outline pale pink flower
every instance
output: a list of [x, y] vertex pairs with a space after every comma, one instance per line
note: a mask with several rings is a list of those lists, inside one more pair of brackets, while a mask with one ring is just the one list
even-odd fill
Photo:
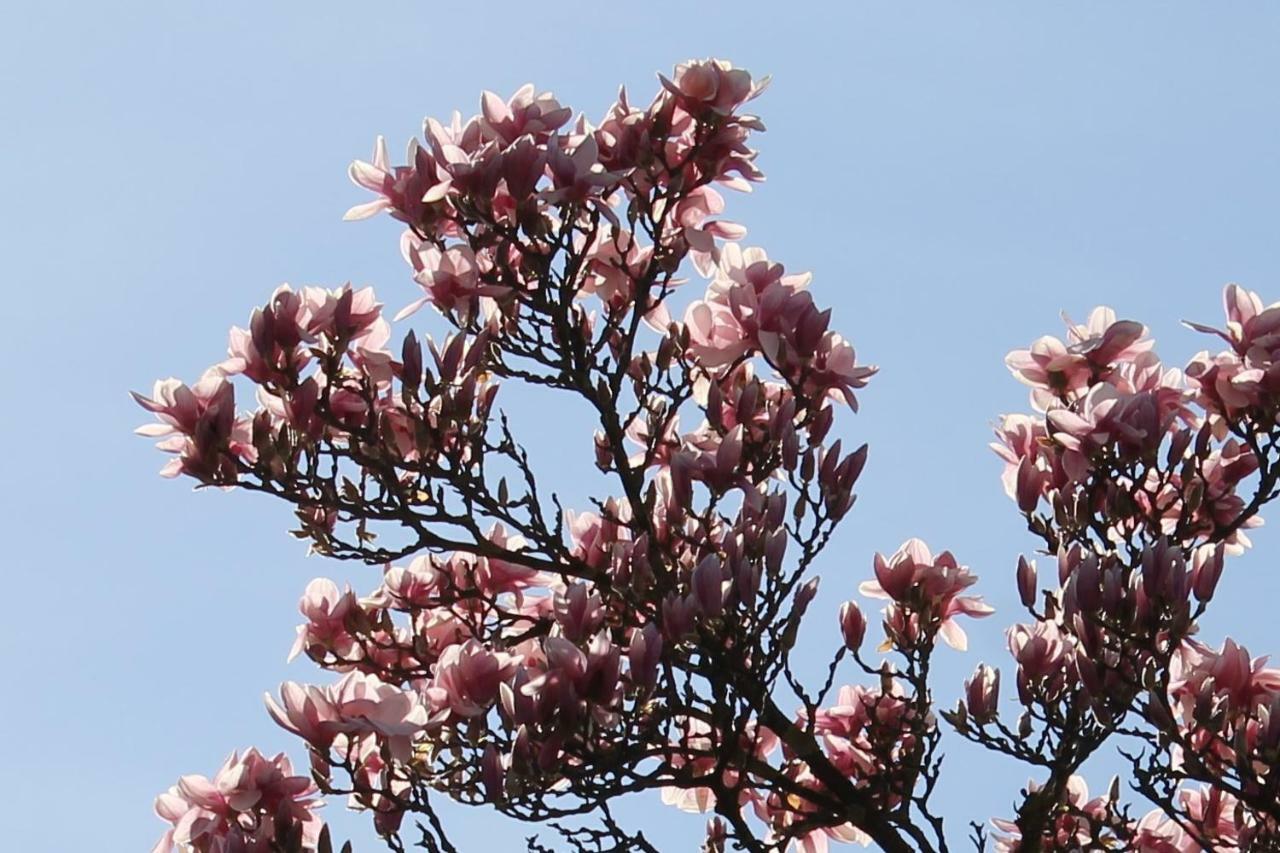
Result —
[[418, 695], [384, 682], [375, 675], [351, 671], [335, 684], [322, 688], [287, 682], [281, 686], [281, 706], [268, 694], [265, 698], [269, 713], [277, 723], [318, 747], [327, 748], [337, 734], [374, 734], [386, 743], [397, 761], [408, 761], [412, 738], [426, 727], [429, 713]]
[[749, 71], [735, 68], [726, 60], [711, 59], [700, 61], [693, 60], [676, 66], [672, 80], [660, 74], [663, 86], [675, 96], [679, 107], [696, 116], [707, 110], [722, 115], [728, 115], [744, 103], [757, 97], [768, 85], [768, 79], [753, 84]]
[[409, 144], [407, 159], [409, 165], [391, 167], [384, 138], [380, 136], [376, 140], [372, 162], [354, 160], [349, 169], [351, 180], [357, 185], [379, 195], [374, 201], [354, 206], [343, 217], [348, 220], [365, 219], [385, 210], [396, 218], [413, 225], [434, 227], [437, 220], [446, 215], [447, 197], [451, 189], [451, 179], [444, 169], [440, 168], [429, 152], [414, 141]]
[[516, 671], [517, 659], [508, 653], [491, 651], [475, 640], [470, 640], [446, 648], [436, 663], [434, 677], [426, 691], [433, 707], [433, 718], [443, 720], [451, 714], [461, 717], [474, 717], [486, 713], [497, 699], [500, 684], [510, 680]]
[[503, 146], [510, 145], [522, 136], [529, 135], [535, 142], [546, 143], [553, 133], [571, 118], [573, 112], [568, 108], [562, 107], [551, 92], [537, 93], [532, 83], [523, 86], [504, 102], [501, 97], [490, 91], [482, 93], [480, 127], [483, 137], [497, 142]]
[[349, 587], [344, 591], [340, 591], [334, 582], [328, 579], [318, 578], [309, 582], [299, 604], [299, 610], [307, 621], [297, 627], [297, 638], [287, 660], [291, 661], [305, 650], [314, 656], [323, 656], [329, 651], [340, 660], [349, 661], [357, 660], [363, 656], [361, 647], [347, 629], [346, 621], [360, 605]]
[[[923, 541], [913, 538], [904, 543], [890, 558], [876, 552], [873, 563], [877, 580], [864, 582], [858, 589], [865, 596], [893, 601], [885, 611], [890, 628], [896, 627], [909, 634], [922, 630], [936, 633], [950, 646], [959, 650], [967, 649], [967, 636], [956, 620], [957, 616], [984, 617], [994, 612], [994, 608], [984, 603], [980, 597], [962, 596], [962, 592], [978, 580], [965, 566], [960, 566], [949, 551], [942, 552], [935, 558]], [[923, 625], [916, 622], [917, 617], [923, 619]], [[910, 642], [915, 637], [902, 637]]]
[[166, 793], [156, 799], [156, 814], [173, 825], [154, 847], [152, 853], [169, 853], [174, 849], [204, 853], [268, 853], [279, 848], [275, 845], [277, 820], [300, 830], [304, 849], [310, 851], [315, 849], [323, 823], [314, 811], [322, 805], [315, 797], [317, 790], [309, 777], [294, 775], [288, 758], [283, 753], [267, 759], [253, 747], [242, 754], [232, 753], [212, 779], [199, 775], [184, 776]]
[[422, 245], [408, 252], [409, 259], [415, 270], [414, 280], [423, 288], [425, 295], [411, 303], [395, 315], [394, 320], [399, 321], [413, 314], [425, 304], [430, 304], [442, 313], [455, 313], [465, 322], [482, 312], [482, 300], [503, 295], [509, 289], [502, 286], [482, 284], [477, 257], [470, 248], [464, 245], [451, 247], [442, 252], [433, 246]]
[[208, 370], [195, 385], [190, 387], [174, 378], [157, 381], [151, 398], [132, 393], [137, 403], [157, 416], [159, 423], [143, 425], [136, 430], [137, 434], [162, 439], [156, 446], [179, 457], [162, 467], [162, 476], [173, 477], [184, 473], [205, 481], [234, 481], [237, 477], [237, 461], [251, 461], [256, 458], [247, 420], [236, 418], [234, 388], [221, 370], [215, 367]]

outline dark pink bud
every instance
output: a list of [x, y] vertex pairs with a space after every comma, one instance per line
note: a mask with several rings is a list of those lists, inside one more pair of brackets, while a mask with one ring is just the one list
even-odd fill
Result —
[[553, 603], [554, 614], [566, 637], [575, 642], [580, 641], [596, 631], [603, 619], [603, 607], [599, 594], [591, 591], [585, 583], [573, 583], [564, 590], [556, 594]]
[[754, 381], [747, 384], [738, 400], [735, 413], [738, 421], [742, 423], [749, 422], [754, 417], [759, 393], [759, 381]]
[[538, 767], [544, 771], [553, 770], [559, 763], [563, 738], [559, 735], [552, 735], [539, 746], [537, 757]]
[[1202, 549], [1195, 554], [1197, 564], [1193, 572], [1193, 591], [1197, 600], [1205, 604], [1212, 599], [1224, 567], [1225, 546], [1220, 543], [1211, 550]]
[[630, 676], [632, 681], [638, 688], [645, 689], [651, 688], [655, 683], [663, 645], [661, 633], [654, 624], [650, 624], [641, 629], [633, 631], [628, 650], [628, 659], [630, 666]]
[[498, 802], [503, 796], [503, 782], [504, 776], [501, 756], [491, 742], [485, 748], [482, 759], [482, 781], [487, 798], [492, 802]]
[[745, 603], [751, 603], [758, 593], [761, 577], [759, 562], [744, 559], [740, 561], [735, 572], [736, 589], [739, 599]]
[[711, 382], [707, 390], [707, 399], [706, 410], [708, 422], [717, 429], [723, 429], [723, 418], [722, 414], [723, 396], [718, 382]]
[[816, 595], [820, 579], [817, 577], [813, 577], [799, 588], [795, 596], [795, 609], [797, 613], [802, 614], [806, 609]]
[[692, 574], [691, 583], [695, 599], [702, 614], [708, 617], [716, 617], [723, 611], [723, 566], [719, 557], [711, 554], [697, 566]]
[[1091, 554], [1081, 560], [1076, 568], [1074, 576], [1075, 596], [1079, 609], [1086, 611], [1095, 611], [1101, 603], [1101, 592], [1100, 588], [1101, 580], [1097, 557]]
[[1263, 750], [1274, 750], [1280, 748], [1280, 694], [1275, 694], [1272, 699], [1266, 711], [1267, 718], [1260, 745]]
[[998, 671], [984, 664], [980, 664], [972, 677], [965, 682], [966, 709], [970, 717], [980, 724], [989, 722], [996, 717], [998, 703], [1000, 676]]
[[672, 456], [670, 466], [670, 472], [672, 487], [672, 498], [674, 503], [680, 506], [688, 506], [692, 501], [692, 485], [690, 467], [691, 461], [687, 453], [681, 452]]
[[839, 486], [846, 492], [853, 488], [865, 467], [869, 450], [868, 445], [864, 444], [851, 454], [842, 464], [838, 477]]
[[838, 439], [823, 455], [818, 474], [819, 483], [828, 488], [835, 486], [837, 464], [839, 460], [842, 442]]
[[1125, 599], [1124, 577], [1120, 568], [1114, 566], [1107, 569], [1103, 574], [1103, 604], [1108, 611], [1117, 612]]
[[1031, 513], [1037, 508], [1042, 492], [1042, 481], [1041, 476], [1031, 456], [1024, 456], [1019, 464], [1016, 475], [1015, 491], [1018, 507], [1023, 513]]
[[401, 357], [402, 361], [401, 378], [404, 388], [415, 391], [422, 381], [423, 362], [421, 346], [411, 330], [403, 340]]
[[785, 529], [779, 525], [769, 536], [765, 545], [765, 564], [769, 572], [775, 574], [780, 571], [788, 542], [788, 535]]
[[783, 467], [789, 471], [794, 471], [799, 461], [799, 441], [798, 434], [794, 426], [788, 422], [784, 428], [781, 444], [781, 452]]
[[1168, 451], [1167, 460], [1170, 467], [1175, 467], [1180, 464], [1192, 440], [1193, 436], [1192, 432], [1188, 429], [1183, 429], [1174, 433]]
[[1087, 698], [1100, 698], [1105, 695], [1102, 681], [1095, 664], [1091, 658], [1082, 655], [1076, 658], [1076, 667], [1081, 690]]
[[867, 626], [865, 617], [856, 603], [852, 601], [848, 601], [840, 606], [839, 617], [841, 630], [846, 648], [854, 652], [858, 651], [864, 639]]
[[665, 636], [672, 641], [678, 642], [691, 631], [693, 623], [693, 616], [691, 604], [688, 599], [672, 593], [663, 600], [662, 611], [662, 629]]
[[741, 461], [743, 446], [743, 426], [737, 425], [722, 440], [716, 452], [716, 471], [722, 477], [727, 478], [735, 474]]
[[875, 553], [873, 563], [874, 571], [882, 590], [894, 600], [898, 601], [905, 597], [913, 582], [915, 571], [915, 565], [911, 560], [899, 558], [896, 554], [892, 562], [879, 553]]
[[1024, 606], [1031, 608], [1035, 606], [1037, 591], [1037, 570], [1033, 561], [1029, 561], [1023, 556], [1019, 556], [1016, 578], [1019, 595]]
[[815, 445], [821, 443], [826, 436], [834, 422], [834, 407], [828, 406], [819, 411], [814, 417], [808, 429], [810, 441]]

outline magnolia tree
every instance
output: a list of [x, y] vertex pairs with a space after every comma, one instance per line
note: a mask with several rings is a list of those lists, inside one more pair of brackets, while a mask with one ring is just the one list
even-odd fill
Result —
[[[1030, 412], [1003, 416], [996, 431], [1006, 490], [1027, 522], [1043, 566], [1021, 557], [1010, 574], [1026, 612], [1008, 631], [1008, 675], [985, 665], [936, 700], [929, 670], [937, 642], [965, 648], [964, 620], [991, 615], [967, 566], [913, 538], [890, 556], [876, 555], [862, 595], [884, 601], [879, 648], [866, 650], [867, 617], [855, 601], [818, 618], [834, 645], [816, 684], [799, 678], [792, 646], [818, 586], [811, 569], [849, 509], [868, 452], [831, 439], [833, 422], [872, 376], [808, 290], [809, 279], [738, 243], [745, 230], [722, 218], [721, 188], [745, 190], [761, 178], [751, 140], [764, 126], [742, 110], [764, 86], [722, 60], [681, 64], [645, 107], [623, 93], [595, 125], [528, 85], [506, 101], [486, 91], [478, 117], [431, 120], [395, 166], [381, 141], [350, 177], [374, 196], [346, 218], [386, 213], [406, 225], [400, 246], [420, 293], [395, 319], [430, 305], [454, 330], [441, 341], [393, 334], [371, 289], [280, 288], [230, 336], [229, 356], [191, 386], [170, 378], [137, 400], [159, 420], [141, 429], [174, 456], [163, 472], [213, 486], [264, 492], [290, 503], [313, 553], [376, 567], [359, 592], [322, 578], [307, 585], [294, 649], [334, 676], [320, 685], [286, 683], [265, 702], [272, 718], [304, 743], [307, 771], [254, 750], [233, 754], [214, 776], [184, 775], [155, 805], [170, 827], [155, 851], [329, 851], [333, 846], [317, 812], [321, 795], [345, 795], [393, 849], [455, 850], [436, 811], [440, 796], [546, 826], [541, 835], [575, 851], [656, 850], [641, 830], [617, 819], [615, 798], [655, 790], [668, 805], [710, 815], [701, 850], [824, 851], [831, 840], [875, 845], [887, 851], [1127, 849], [1152, 852], [1280, 849], [1280, 673], [1229, 640], [1216, 647], [1196, 637], [1228, 557], [1243, 552], [1264, 504], [1280, 495], [1280, 309], [1235, 286], [1226, 288], [1226, 324], [1219, 353], [1202, 352], [1182, 371], [1162, 367], [1143, 326], [1100, 307], [1082, 324], [1009, 355], [1008, 368], [1031, 389]], [[499, 403], [502, 383], [529, 384], [550, 405], [574, 397], [593, 414], [594, 443], [581, 447], [608, 480], [587, 508], [564, 508]], [[947, 828], [935, 802], [943, 730], [1024, 765], [1031, 777], [1008, 817]], [[1105, 745], [1132, 762], [1129, 778], [1092, 795], [1078, 772]], [[686, 279], [700, 279], [695, 298], [675, 304]], [[250, 387], [254, 408], [236, 407]]]

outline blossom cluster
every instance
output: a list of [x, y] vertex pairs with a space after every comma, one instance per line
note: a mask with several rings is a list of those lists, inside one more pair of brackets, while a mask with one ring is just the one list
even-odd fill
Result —
[[[405, 227], [399, 243], [416, 291], [390, 323], [371, 287], [281, 287], [229, 336], [227, 356], [191, 385], [169, 378], [136, 399], [157, 421], [139, 429], [173, 457], [162, 473], [271, 495], [291, 505], [313, 552], [366, 565], [379, 574], [362, 592], [321, 577], [305, 587], [291, 658], [304, 656], [331, 675], [328, 683], [287, 682], [265, 699], [270, 718], [305, 743], [311, 776], [295, 776], [285, 756], [233, 755], [212, 780], [189, 775], [156, 803], [169, 828], [156, 851], [319, 850], [329, 843], [314, 812], [318, 794], [347, 796], [396, 850], [407, 815], [427, 814], [423, 847], [451, 850], [427, 795], [437, 793], [529, 821], [604, 811], [603, 830], [555, 825], [574, 849], [652, 849], [604, 809], [612, 797], [650, 789], [681, 810], [713, 813], [703, 848], [825, 850], [830, 841], [873, 843], [892, 853], [947, 848], [940, 818], [930, 809], [941, 763], [941, 717], [961, 736], [1047, 773], [1027, 786], [1014, 818], [993, 822], [999, 851], [1127, 848], [1156, 853], [1253, 849], [1280, 842], [1280, 673], [1229, 640], [1217, 651], [1195, 638], [1225, 569], [1280, 488], [1280, 309], [1233, 285], [1226, 290], [1227, 327], [1225, 352], [1197, 355], [1183, 371], [1163, 365], [1144, 326], [1104, 308], [1007, 356], [1008, 369], [1031, 390], [1031, 411], [1004, 416], [995, 429], [1005, 488], [1056, 569], [1045, 588], [1034, 560], [1019, 558], [1013, 580], [1030, 619], [1007, 630], [1017, 722], [1004, 721], [999, 667], [979, 664], [952, 712], [936, 713], [929, 673], [939, 643], [965, 651], [964, 619], [990, 616], [969, 566], [912, 538], [890, 555], [876, 553], [861, 595], [884, 601], [878, 661], [863, 650], [869, 619], [853, 599], [838, 609], [839, 643], [819, 689], [801, 684], [791, 653], [819, 583], [811, 570], [854, 501], [870, 451], [836, 436], [836, 419], [873, 377], [809, 290], [810, 280], [743, 242], [745, 228], [724, 218], [724, 189], [747, 190], [762, 178], [751, 141], [764, 125], [744, 110], [765, 84], [720, 59], [680, 64], [645, 107], [623, 92], [595, 124], [531, 85], [504, 99], [486, 91], [473, 118], [428, 119], [398, 166], [381, 138], [349, 176], [373, 197], [348, 211], [349, 220], [385, 213]], [[611, 484], [583, 510], [564, 509], [497, 402], [500, 385], [521, 384], [588, 409], [581, 450]], [[1148, 757], [1134, 766], [1133, 787], [1159, 807], [1136, 820], [1116, 788], [1092, 798], [1077, 770], [1104, 742], [1137, 737]], [[391, 325], [429, 305], [449, 334], [392, 340]], [[679, 287], [696, 276], [706, 287], [678, 305]], [[869, 683], [840, 679], [851, 664]]]
[[960, 731], [988, 748], [1027, 760], [1031, 743], [1055, 742], [1061, 756], [1097, 748], [1132, 714], [1151, 727], [1137, 735], [1151, 752], [1134, 766], [1134, 787], [1161, 806], [1138, 821], [1130, 820], [1114, 794], [1089, 800], [1082, 781], [1049, 759], [1050, 781], [1030, 786], [1016, 821], [997, 821], [999, 850], [1017, 850], [1029, 828], [1041, 837], [1040, 850], [1106, 842], [1144, 851], [1242, 850], [1275, 842], [1273, 807], [1280, 745], [1280, 675], [1228, 639], [1218, 652], [1192, 637], [1222, 578], [1226, 560], [1251, 545], [1244, 531], [1262, 524], [1257, 511], [1274, 497], [1280, 462], [1274, 452], [1278, 428], [1270, 380], [1280, 308], [1264, 307], [1260, 297], [1232, 284], [1225, 289], [1226, 330], [1187, 324], [1222, 337], [1230, 348], [1216, 354], [1202, 352], [1182, 371], [1162, 367], [1143, 326], [1099, 307], [1085, 325], [1069, 324], [1067, 343], [1049, 336], [1009, 355], [1007, 365], [1030, 388], [1033, 413], [1004, 416], [993, 447], [1005, 464], [1004, 487], [1057, 562], [1056, 585], [1041, 591], [1035, 563], [1021, 557], [1016, 574], [1019, 596], [1035, 620], [1009, 629], [1009, 647], [1017, 666], [1017, 699], [1025, 710], [1014, 730], [1005, 726], [998, 715], [999, 672], [983, 665], [966, 686], [965, 698], [950, 718]]
[[211, 779], [202, 775], [186, 775], [155, 801], [156, 815], [173, 825], [153, 848], [153, 853], [169, 853], [174, 849], [204, 853], [269, 853], [283, 849], [314, 851], [324, 824], [315, 810], [321, 805], [311, 778], [294, 774], [289, 760], [283, 753], [269, 758], [251, 748], [242, 754], [233, 752]]

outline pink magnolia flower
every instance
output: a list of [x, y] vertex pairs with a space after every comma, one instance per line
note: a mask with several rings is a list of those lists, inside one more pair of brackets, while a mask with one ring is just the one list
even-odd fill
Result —
[[1157, 411], [1155, 398], [1148, 394], [1125, 394], [1109, 383], [1096, 384], [1084, 395], [1077, 410], [1066, 408], [1051, 408], [1046, 415], [1051, 438], [1064, 449], [1062, 460], [1064, 470], [1074, 481], [1083, 478], [1094, 465], [1094, 457], [1106, 448], [1115, 447], [1123, 453], [1139, 454], [1157, 448], [1170, 423]]
[[909, 748], [913, 740], [908, 723], [912, 710], [896, 681], [890, 693], [857, 685], [844, 685], [838, 692], [836, 703], [827, 708], [819, 709], [814, 718], [814, 728], [831, 762], [845, 774], [858, 779], [865, 779], [888, 772], [894, 756]]
[[445, 649], [436, 664], [434, 676], [426, 691], [432, 706], [432, 721], [442, 721], [452, 714], [461, 717], [473, 717], [485, 714], [497, 699], [500, 685], [510, 680], [517, 670], [517, 658], [504, 652], [491, 651], [472, 638], [462, 643]]
[[503, 295], [509, 289], [499, 286], [482, 284], [477, 257], [468, 246], [454, 246], [442, 251], [430, 245], [418, 245], [407, 250], [406, 254], [415, 271], [414, 279], [426, 294], [397, 313], [393, 319], [399, 321], [413, 314], [425, 304], [431, 304], [443, 314], [455, 313], [465, 322], [482, 312], [482, 300]]
[[1000, 675], [998, 670], [981, 663], [972, 677], [964, 683], [966, 708], [970, 717], [981, 724], [994, 719], [997, 713], [999, 695]]
[[234, 481], [237, 477], [237, 460], [251, 461], [257, 456], [251, 440], [249, 421], [236, 418], [234, 389], [222, 371], [215, 367], [208, 370], [195, 385], [190, 387], [174, 378], [157, 381], [151, 398], [132, 393], [137, 403], [157, 416], [159, 423], [143, 425], [136, 430], [136, 434], [163, 439], [156, 446], [179, 457], [162, 467], [161, 475], [169, 477], [186, 474], [205, 481]]
[[740, 240], [747, 235], [746, 229], [737, 223], [712, 218], [722, 213], [725, 205], [723, 197], [711, 187], [705, 186], [693, 191], [680, 200], [669, 213], [674, 225], [672, 234], [681, 236], [689, 248], [695, 268], [701, 275], [711, 276], [720, 257], [720, 252], [716, 240]]
[[380, 136], [376, 140], [372, 162], [355, 160], [348, 171], [354, 184], [379, 195], [376, 200], [351, 207], [343, 218], [347, 220], [364, 219], [385, 211], [404, 222], [435, 230], [438, 221], [447, 215], [447, 197], [451, 189], [451, 176], [438, 164], [429, 151], [413, 140], [409, 145], [406, 166], [391, 167], [384, 138]]
[[1142, 325], [1131, 321], [1118, 321], [1113, 310], [1105, 306], [1093, 309], [1086, 324], [1075, 324], [1068, 320], [1068, 344], [1052, 336], [1041, 337], [1028, 350], [1014, 350], [1006, 357], [1006, 364], [1015, 377], [1032, 388], [1032, 400], [1037, 409], [1043, 411], [1053, 404], [1072, 401], [1098, 381], [1105, 379], [1117, 367], [1152, 349], [1153, 342], [1144, 338], [1146, 331]]
[[1219, 652], [1193, 640], [1185, 641], [1170, 665], [1170, 697], [1179, 705], [1188, 721], [1196, 720], [1196, 701], [1202, 697], [1210, 699], [1215, 709], [1222, 709], [1233, 715], [1248, 714], [1268, 704], [1273, 696], [1280, 693], [1280, 669], [1266, 667], [1267, 657], [1251, 658], [1247, 650], [1228, 637]]
[[828, 332], [822, 336], [814, 352], [806, 359], [807, 367], [803, 373], [803, 384], [805, 391], [817, 400], [825, 396], [842, 401], [854, 411], [858, 410], [857, 400], [853, 392], [866, 386], [879, 369], [876, 365], [861, 365], [857, 363], [856, 354], [850, 342], [835, 332]]
[[267, 306], [254, 310], [248, 329], [233, 327], [229, 333], [228, 359], [218, 366], [220, 370], [229, 375], [244, 374], [257, 383], [273, 382], [288, 386], [309, 361], [309, 355], [300, 344], [314, 339], [308, 330], [307, 305], [301, 295], [293, 291], [287, 283], [276, 290]]
[[355, 671], [347, 673], [338, 683], [321, 688], [286, 682], [281, 687], [281, 705], [267, 693], [266, 702], [269, 713], [277, 723], [320, 749], [327, 749], [339, 734], [373, 734], [387, 744], [393, 757], [399, 761], [407, 761], [410, 755], [412, 738], [424, 729], [428, 721], [428, 713], [419, 696], [384, 682], [375, 675]]
[[[1204, 837], [1213, 841], [1217, 850], [1227, 853], [1247, 850], [1249, 836], [1254, 828], [1253, 819], [1249, 812], [1238, 808], [1239, 804], [1235, 797], [1213, 786], [1201, 786], [1194, 788], [1183, 788], [1178, 793], [1178, 803], [1184, 813]], [[1190, 846], [1187, 850], [1200, 853], [1199, 846]]]
[[1193, 329], [1218, 335], [1230, 345], [1231, 349], [1212, 356], [1207, 352], [1199, 353], [1187, 367], [1187, 375], [1198, 388], [1198, 400], [1212, 413], [1234, 420], [1249, 409], [1273, 410], [1280, 395], [1280, 303], [1264, 307], [1258, 295], [1229, 284], [1223, 293], [1228, 328], [1221, 330], [1195, 323], [1186, 323]]
[[985, 617], [995, 611], [980, 598], [960, 595], [978, 580], [965, 566], [960, 566], [948, 550], [935, 557], [923, 541], [914, 538], [906, 541], [889, 559], [877, 552], [874, 558], [874, 567], [877, 580], [864, 582], [859, 588], [860, 594], [893, 602], [886, 610], [886, 625], [903, 640], [914, 641], [916, 632], [923, 631], [932, 636], [935, 632], [949, 645], [958, 650], [967, 649], [967, 636], [956, 620], [957, 616]]
[[490, 91], [482, 93], [480, 127], [483, 138], [497, 142], [504, 147], [513, 143], [522, 136], [529, 135], [537, 142], [544, 143], [550, 139], [553, 133], [571, 118], [573, 110], [561, 106], [551, 92], [537, 93], [532, 83], [523, 86], [504, 102], [501, 97]]
[[[587, 134], [576, 142], [569, 152], [559, 137], [553, 136], [547, 146], [547, 165], [552, 181], [552, 188], [541, 193], [542, 199], [551, 204], [580, 204], [609, 192], [611, 187], [616, 186], [620, 175], [606, 170], [599, 161], [599, 150], [595, 135]], [[611, 209], [606, 205], [596, 208], [613, 219]]]
[[323, 822], [314, 812], [323, 804], [313, 797], [318, 791], [309, 777], [294, 775], [289, 759], [282, 753], [269, 759], [252, 747], [242, 754], [232, 753], [212, 779], [199, 775], [183, 776], [176, 785], [156, 799], [156, 814], [173, 825], [153, 848], [153, 853], [169, 853], [174, 849], [204, 853], [269, 853], [280, 848], [276, 844], [277, 821], [300, 830], [304, 850], [315, 850]]
[[329, 651], [340, 660], [353, 661], [363, 656], [361, 646], [346, 628], [346, 621], [360, 606], [354, 594], [349, 587], [342, 593], [333, 581], [319, 577], [308, 584], [299, 604], [299, 610], [307, 621], [297, 627], [297, 638], [287, 659], [291, 661], [304, 651], [313, 657], [322, 657]]
[[1275, 351], [1280, 345], [1280, 302], [1264, 307], [1259, 294], [1229, 283], [1223, 290], [1223, 304], [1228, 326], [1223, 330], [1197, 323], [1187, 322], [1186, 325], [1198, 331], [1217, 335], [1227, 342], [1238, 355], [1245, 356], [1257, 349], [1259, 355]]
[[[1071, 807], [1058, 812], [1043, 833], [1041, 849], [1059, 851], [1086, 849], [1093, 836], [1095, 826], [1104, 827], [1112, 823], [1112, 810], [1109, 802], [1104, 796], [1090, 799], [1087, 785], [1082, 777], [1072, 776], [1068, 781], [1062, 801]], [[995, 837], [995, 849], [1000, 853], [1016, 853], [1022, 849], [1021, 831], [1014, 820], [994, 819], [991, 823], [1002, 833]], [[1042, 787], [1033, 781], [1028, 783], [1028, 790], [1033, 792]]]
[[356, 289], [347, 284], [337, 288], [305, 287], [302, 292], [308, 333], [313, 336], [325, 336], [331, 339], [359, 343], [369, 336], [382, 331], [377, 325], [381, 319], [381, 307], [372, 287]]
[[1064, 634], [1055, 621], [1039, 621], [1030, 626], [1023, 624], [1013, 626], [1007, 633], [1009, 648], [1018, 665], [1017, 684], [1021, 701], [1028, 705], [1034, 695], [1051, 699], [1059, 694], [1067, 683], [1070, 675], [1068, 664], [1072, 661], [1074, 647], [1069, 636]]
[[717, 368], [730, 364], [752, 351], [753, 343], [748, 334], [731, 309], [724, 305], [703, 301], [694, 301], [686, 310], [683, 323], [690, 335], [690, 350], [702, 365], [709, 368]]
[[852, 601], [847, 601], [842, 604], [839, 610], [839, 620], [841, 631], [845, 646], [848, 650], [856, 652], [860, 647], [865, 635], [867, 624], [866, 619], [858, 605]]
[[[708, 776], [715, 771], [719, 762], [716, 753], [723, 738], [732, 736], [717, 732], [702, 720], [686, 720], [683, 729], [679, 731], [668, 761], [676, 770], [686, 770], [696, 778]], [[702, 786], [685, 787], [671, 785], [661, 788], [662, 802], [687, 812], [704, 813], [715, 807], [715, 793], [710, 787]], [[779, 741], [773, 731], [750, 721], [737, 736], [743, 754], [762, 761], [768, 758], [777, 748]], [[730, 766], [722, 770], [722, 779], [727, 786], [736, 786], [742, 774], [742, 769]], [[742, 801], [746, 804], [748, 796], [744, 790]]]
[[819, 312], [806, 290], [810, 275], [787, 275], [782, 265], [769, 259], [761, 248], [743, 248], [732, 242], [722, 248], [715, 275], [704, 300], [693, 302], [685, 313], [685, 324], [690, 336], [690, 352], [707, 368], [723, 367], [751, 353], [761, 353], [781, 375], [804, 388], [807, 395], [819, 399], [827, 396], [843, 400], [856, 410], [855, 390], [864, 387], [878, 368], [857, 364], [853, 347], [839, 335], [828, 330], [829, 312]]
[[[631, 537], [631, 529], [621, 526], [610, 518], [604, 518], [593, 512], [578, 512], [568, 511], [565, 515], [571, 541], [571, 554], [593, 569], [605, 568], [610, 564], [614, 547], [619, 541], [629, 541]], [[611, 510], [622, 510], [621, 506], [612, 502], [606, 506]], [[625, 520], [625, 515], [613, 516]]]
[[703, 61], [690, 61], [677, 66], [672, 80], [660, 75], [663, 86], [676, 97], [677, 104], [687, 112], [696, 115], [708, 110], [724, 116], [730, 114], [743, 104], [757, 97], [768, 85], [768, 78], [758, 83], [753, 83], [750, 73], [743, 69], [735, 69], [728, 61], [712, 59]]

